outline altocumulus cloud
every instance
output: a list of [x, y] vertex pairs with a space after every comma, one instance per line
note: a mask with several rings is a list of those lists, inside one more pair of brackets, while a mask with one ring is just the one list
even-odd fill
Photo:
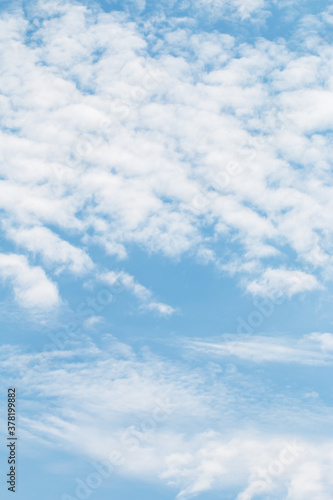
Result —
[[[285, 293], [296, 271], [304, 276], [293, 289], [295, 294], [319, 288], [332, 272], [332, 213], [330, 149], [333, 103], [331, 97], [333, 50], [323, 37], [314, 45], [315, 30], [327, 31], [331, 17], [330, 10], [305, 22], [312, 27], [309, 34], [302, 23], [296, 28], [299, 46], [289, 47], [287, 42], [259, 39], [251, 43], [239, 43], [230, 35], [200, 32], [192, 33], [172, 20], [164, 27], [151, 18], [144, 31], [123, 13], [105, 13], [98, 9], [66, 1], [54, 2], [42, 1], [28, 6], [24, 14], [19, 8], [1, 17], [1, 162], [0, 201], [6, 238], [20, 247], [26, 258], [26, 267], [37, 254], [55, 281], [59, 269], [83, 276], [91, 272], [106, 273], [98, 261], [94, 263], [93, 246], [98, 244], [110, 255], [126, 261], [130, 244], [172, 258], [193, 255], [227, 272], [236, 273], [249, 292], [268, 295], [275, 287]], [[167, 314], [172, 313], [172, 307], [152, 299], [146, 307]], [[221, 241], [237, 245], [237, 252], [221, 251]], [[247, 16], [245, 3], [236, 1], [230, 4]], [[265, 4], [255, 1], [246, 4], [250, 10], [261, 9]], [[75, 247], [69, 240], [74, 234], [79, 244]]]

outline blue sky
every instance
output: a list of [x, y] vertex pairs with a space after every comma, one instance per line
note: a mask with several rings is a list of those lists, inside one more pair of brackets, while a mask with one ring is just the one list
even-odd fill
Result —
[[[332, 394], [330, 384], [333, 360], [332, 261], [333, 221], [332, 199], [333, 59], [332, 35], [333, 11], [328, 2], [251, 0], [133, 1], [84, 2], [39, 0], [38, 2], [0, 2], [0, 136], [1, 140], [0, 205], [1, 214], [0, 265], [0, 375], [3, 389], [0, 436], [6, 439], [6, 389], [14, 385], [18, 392], [18, 500], [142, 499], [325, 500], [332, 499]], [[1, 446], [1, 498], [11, 498], [3, 479], [7, 471], [7, 450]]]

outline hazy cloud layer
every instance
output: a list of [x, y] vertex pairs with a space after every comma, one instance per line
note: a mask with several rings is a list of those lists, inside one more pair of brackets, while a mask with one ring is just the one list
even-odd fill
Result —
[[[30, 439], [49, 449], [59, 446], [71, 453], [85, 459], [117, 464], [115, 474], [170, 486], [175, 489], [180, 497], [188, 498], [208, 491], [233, 492], [237, 500], [249, 500], [261, 493], [295, 500], [312, 499], [314, 494], [328, 500], [333, 491], [329, 473], [332, 462], [331, 444], [318, 436], [318, 426], [329, 429], [332, 421], [331, 409], [325, 406], [316, 394], [283, 396], [270, 388], [268, 383], [244, 375], [231, 366], [204, 365], [198, 369], [163, 359], [147, 351], [137, 354], [129, 347], [108, 336], [100, 348], [91, 343], [45, 354], [30, 354], [8, 346], [1, 347], [0, 370], [13, 377], [20, 388], [20, 433], [27, 443]], [[311, 404], [316, 397], [316, 405]]]

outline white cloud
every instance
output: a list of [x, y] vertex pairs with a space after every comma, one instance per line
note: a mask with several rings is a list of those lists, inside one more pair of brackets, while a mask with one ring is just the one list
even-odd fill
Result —
[[333, 363], [333, 334], [325, 333], [314, 333], [309, 335], [304, 336], [300, 339], [281, 337], [249, 336], [237, 334], [230, 334], [222, 337], [221, 342], [215, 342], [199, 340], [190, 341], [186, 344], [188, 348], [198, 352], [219, 357], [235, 356], [241, 360], [250, 361], [256, 363], [262, 363], [273, 362], [287, 364], [324, 365]]
[[[3, 17], [0, 22], [0, 99], [1, 115], [0, 208], [6, 220], [7, 238], [44, 259], [43, 264], [64, 267], [78, 274], [93, 268], [89, 255], [68, 241], [74, 233], [88, 248], [97, 243], [109, 253], [125, 259], [132, 245], [173, 258], [193, 254], [239, 274], [251, 293], [269, 296], [277, 291], [289, 295], [319, 289], [321, 282], [332, 274], [333, 204], [331, 190], [332, 67], [333, 52], [329, 42], [313, 43], [312, 35], [303, 40], [298, 54], [296, 42], [258, 40], [239, 44], [233, 37], [218, 33], [193, 33], [170, 22], [166, 28], [152, 20], [145, 24], [145, 31], [123, 14], [109, 14], [76, 3], [43, 1], [30, 5], [31, 25], [20, 10]], [[50, 443], [86, 457], [105, 460], [112, 449], [120, 449], [126, 458], [122, 473], [176, 486], [183, 497], [226, 487], [249, 493], [249, 478], [257, 466], [265, 466], [278, 456], [288, 428], [291, 435], [301, 433], [299, 427], [317, 430], [332, 421], [331, 411], [318, 401], [315, 405], [263, 391], [238, 373], [233, 377], [225, 369], [223, 381], [207, 377], [204, 368], [194, 372], [166, 363], [145, 351], [139, 360], [128, 346], [113, 343], [105, 352], [97, 347], [39, 355], [11, 353], [10, 348], [1, 348], [3, 368], [26, 392], [21, 401], [21, 430], [33, 439], [42, 435]], [[225, 355], [228, 346], [242, 360], [319, 364], [331, 363], [332, 335], [315, 333], [298, 341], [260, 338], [240, 339], [227, 345], [195, 344], [197, 350]], [[301, 437], [308, 451], [299, 464], [285, 470], [274, 484], [288, 500], [333, 498], [329, 472], [332, 468], [330, 446]], [[50, 309], [60, 303], [57, 287], [39, 266], [31, 267], [23, 255], [0, 254], [0, 275], [12, 284], [17, 301], [28, 308]], [[146, 308], [168, 315], [175, 310], [156, 300], [151, 291], [126, 272], [111, 272], [98, 277], [111, 285], [120, 282]], [[224, 4], [245, 18], [260, 9], [264, 2], [235, 0]], [[223, 4], [207, 0], [205, 4], [225, 13]], [[42, 359], [51, 363], [32, 370], [30, 364]], [[94, 316], [84, 325], [91, 328], [99, 320]], [[137, 442], [136, 451], [127, 443], [130, 436]], [[36, 407], [28, 395], [38, 393]], [[332, 22], [328, 11], [321, 22]], [[162, 413], [166, 420], [155, 420]], [[48, 407], [49, 397], [55, 405]]]
[[7, 237], [26, 249], [35, 254], [39, 253], [47, 264], [56, 264], [76, 274], [81, 274], [91, 270], [93, 268], [93, 264], [89, 256], [81, 249], [75, 247], [67, 242], [62, 240], [59, 236], [53, 233], [50, 229], [43, 227], [21, 228], [23, 227], [16, 228], [10, 227], [7, 232]]
[[263, 10], [266, 4], [266, 0], [200, 0], [196, 0], [196, 4], [200, 9], [200, 7], [206, 9], [213, 15], [221, 17], [230, 11], [234, 13], [238, 16], [243, 20], [250, 17], [255, 14]]
[[151, 297], [151, 292], [146, 288], [142, 285], [136, 282], [133, 276], [129, 275], [129, 274], [122, 271], [118, 272], [111, 271], [100, 275], [100, 280], [112, 286], [122, 286], [126, 289], [130, 291], [138, 298], [143, 301], [149, 300]]
[[247, 290], [254, 295], [263, 296], [273, 296], [278, 293], [282, 293], [290, 297], [298, 293], [320, 289], [321, 287], [317, 280], [314, 276], [302, 271], [293, 271], [285, 269], [274, 269], [268, 268], [261, 276], [261, 277], [247, 285]]
[[60, 304], [60, 300], [57, 287], [53, 282], [48, 279], [43, 269], [35, 266], [31, 268], [25, 256], [13, 254], [0, 254], [0, 276], [3, 281], [9, 281], [13, 288], [17, 302], [24, 307], [33, 311], [38, 311], [49, 310]]
[[329, 351], [333, 350], [333, 335], [329, 333], [322, 333], [316, 332], [309, 335], [309, 339], [310, 339], [314, 342], [319, 343], [320, 346], [323, 351]]
[[84, 327], [87, 329], [92, 329], [97, 325], [103, 322], [103, 317], [99, 316], [93, 316], [84, 321]]
[[[129, 347], [109, 338], [100, 349], [92, 344], [43, 355], [22, 353], [10, 346], [0, 348], [0, 365], [3, 371], [13, 376], [21, 391], [20, 430], [26, 440], [32, 439], [36, 446], [36, 437], [43, 439], [49, 449], [56, 446], [87, 459], [107, 461], [114, 451], [122, 456], [121, 464], [114, 471], [129, 478], [163, 483], [177, 489], [180, 497], [187, 498], [214, 490], [241, 500], [255, 499], [254, 492], [281, 495], [291, 500], [310, 499], [315, 489], [323, 494], [322, 498], [329, 498], [333, 491], [329, 473], [332, 463], [331, 443], [318, 438], [318, 427], [331, 426], [331, 411], [317, 398], [315, 406], [305, 398], [284, 399], [275, 389], [271, 395], [267, 385], [255, 387], [249, 375], [226, 371], [218, 377], [204, 365], [198, 371], [176, 362], [167, 362], [149, 351], [138, 357]], [[310, 489], [305, 493], [302, 480], [310, 466], [319, 473], [307, 478]], [[34, 403], [34, 394], [39, 394]]]
[[134, 296], [138, 298], [142, 304], [142, 307], [148, 310], [156, 311], [163, 315], [168, 316], [174, 313], [175, 309], [169, 305], [153, 301], [153, 293], [135, 280], [134, 277], [127, 273], [122, 271], [118, 272], [111, 271], [99, 275], [99, 279], [103, 282], [108, 284], [112, 286], [121, 287], [131, 292]]
[[[262, 39], [241, 45], [231, 36], [218, 33], [192, 33], [171, 22], [165, 29], [151, 18], [147, 36], [123, 14], [108, 13], [70, 2], [49, 3], [42, 1], [28, 10], [33, 30], [30, 39], [26, 39], [27, 20], [22, 13], [7, 14], [1, 22], [3, 63], [1, 67], [0, 101], [2, 110], [0, 206], [8, 223], [8, 238], [14, 238], [15, 228], [21, 228], [15, 238], [33, 252], [38, 252], [47, 260], [81, 274], [92, 266], [87, 253], [97, 243], [109, 253], [125, 259], [129, 245], [137, 245], [146, 250], [177, 259], [187, 254], [210, 255], [219, 267], [250, 276], [252, 281], [248, 289], [257, 293], [270, 293], [275, 286], [291, 294], [318, 288], [324, 268], [326, 277], [333, 273], [332, 242], [333, 215], [330, 162], [331, 121], [329, 94], [332, 81], [332, 48], [323, 40], [316, 48], [303, 42], [301, 53], [283, 41], [273, 42]], [[55, 243], [55, 248], [30, 240], [37, 227]], [[85, 243], [87, 254], [65, 242], [73, 232]], [[261, 2], [246, 2], [248, 13], [260, 8]], [[289, 263], [290, 252], [297, 255], [299, 272]], [[292, 276], [304, 276], [302, 286], [291, 285]], [[235, 7], [246, 16], [245, 2], [232, 2]], [[62, 243], [49, 233], [50, 227], [63, 236]], [[156, 40], [156, 52], [153, 58], [147, 46]], [[281, 262], [271, 269], [271, 257]], [[325, 28], [325, 16], [321, 16], [321, 29]], [[23, 71], [26, 76], [23, 83], [20, 77]], [[289, 270], [277, 269], [284, 264]]]
[[175, 311], [175, 309], [169, 305], [157, 302], [151, 302], [147, 305], [147, 309], [155, 311], [154, 310], [158, 311], [161, 315], [165, 315], [167, 316], [173, 314]]

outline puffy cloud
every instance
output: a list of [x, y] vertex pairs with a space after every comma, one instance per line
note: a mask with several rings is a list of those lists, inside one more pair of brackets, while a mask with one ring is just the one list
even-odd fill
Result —
[[273, 296], [280, 292], [290, 297], [295, 294], [307, 291], [320, 289], [321, 287], [316, 278], [312, 275], [302, 271], [292, 271], [285, 269], [272, 269], [270, 268], [263, 272], [260, 278], [248, 284], [247, 289], [250, 292], [255, 295], [262, 296]]
[[[122, 13], [110, 13], [65, 1], [56, 3], [42, 1], [29, 7], [27, 17], [18, 11], [1, 19], [1, 148], [0, 205], [6, 219], [8, 237], [56, 266], [63, 266], [77, 274], [93, 268], [88, 253], [96, 243], [109, 253], [125, 260], [128, 247], [132, 245], [173, 258], [195, 254], [200, 261], [204, 254], [221, 269], [238, 272], [253, 293], [270, 293], [276, 287], [290, 294], [318, 288], [322, 269], [328, 277], [332, 272], [332, 210], [330, 158], [331, 126], [329, 92], [332, 80], [332, 47], [323, 40], [317, 45], [303, 43], [300, 54], [285, 41], [272, 42], [262, 39], [249, 43], [239, 43], [231, 36], [219, 33], [191, 32], [172, 21], [163, 27], [151, 18], [147, 25], [148, 35]], [[85, 244], [86, 253], [65, 241], [72, 232]], [[293, 262], [286, 266], [291, 252], [296, 253], [302, 270], [295, 271]], [[302, 275], [302, 285], [291, 284], [293, 277]], [[246, 2], [249, 9], [260, 8], [260, 2]], [[319, 25], [324, 29], [327, 19], [322, 14]], [[42, 234], [52, 245], [40, 243]], [[234, 2], [241, 10], [245, 2]], [[56, 232], [61, 233], [63, 241], [57, 239]]]
[[61, 267], [63, 266], [67, 269], [76, 274], [85, 273], [93, 268], [93, 264], [89, 256], [81, 249], [74, 246], [63, 240], [49, 229], [44, 227], [21, 228], [16, 228], [10, 227], [7, 233], [7, 237], [11, 239], [17, 244], [35, 254], [40, 254], [46, 263], [57, 264]]
[[168, 316], [174, 313], [175, 313], [175, 309], [172, 307], [166, 304], [158, 302], [150, 302], [147, 306], [148, 309], [153, 311], [157, 311], [162, 315]]
[[35, 266], [31, 268], [25, 256], [13, 254], [0, 254], [0, 276], [3, 281], [9, 281], [13, 288], [16, 300], [19, 304], [28, 309], [35, 311], [40, 311], [49, 310], [60, 304], [60, 300], [57, 287], [53, 282], [49, 280], [42, 268]]

